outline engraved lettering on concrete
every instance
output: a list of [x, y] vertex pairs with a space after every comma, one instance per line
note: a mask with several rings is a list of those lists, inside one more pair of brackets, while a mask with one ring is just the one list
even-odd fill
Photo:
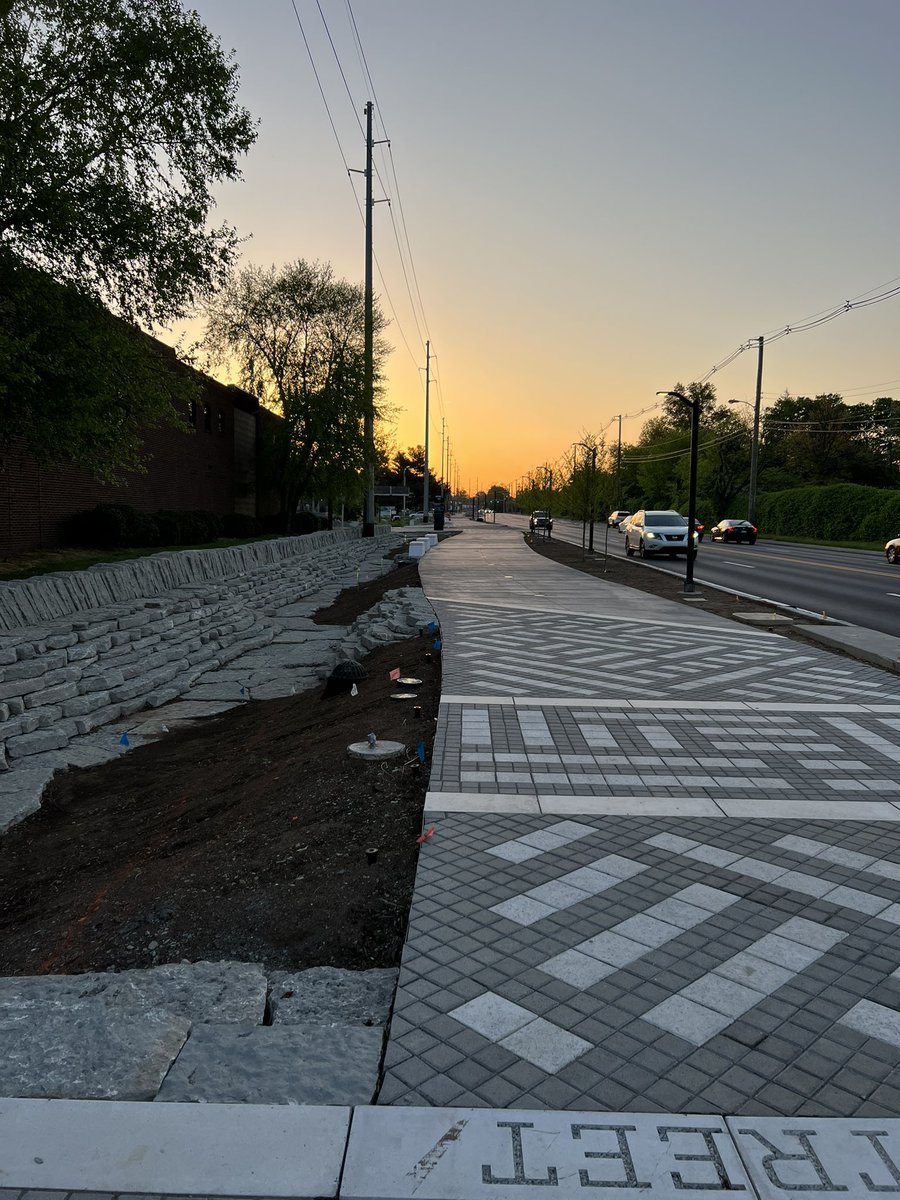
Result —
[[[761, 1164], [769, 1180], [780, 1189], [793, 1192], [848, 1191], [847, 1187], [833, 1182], [813, 1147], [810, 1138], [816, 1135], [814, 1130], [800, 1130], [782, 1129], [783, 1137], [796, 1137], [802, 1147], [803, 1153], [791, 1153], [776, 1146], [756, 1130], [743, 1128], [737, 1132], [755, 1138], [768, 1149], [770, 1153], [762, 1157]], [[775, 1164], [789, 1162], [806, 1162], [812, 1167], [818, 1179], [818, 1183], [808, 1182], [788, 1182], [779, 1177]]]
[[603, 1151], [585, 1150], [584, 1155], [586, 1159], [620, 1160], [625, 1175], [624, 1179], [613, 1180], [592, 1178], [586, 1169], [579, 1169], [579, 1179], [582, 1187], [625, 1187], [646, 1189], [652, 1187], [652, 1181], [639, 1181], [626, 1133], [636, 1131], [636, 1125], [586, 1124], [572, 1124], [571, 1131], [573, 1140], [581, 1140], [582, 1131], [612, 1132], [616, 1135], [617, 1151]]
[[860, 1177], [867, 1188], [871, 1192], [886, 1193], [895, 1193], [900, 1191], [900, 1170], [897, 1165], [891, 1158], [879, 1139], [888, 1136], [888, 1130], [851, 1130], [851, 1136], [867, 1138], [876, 1153], [890, 1174], [894, 1184], [876, 1184], [868, 1172], [860, 1172]]
[[670, 1172], [676, 1190], [715, 1190], [746, 1191], [745, 1185], [731, 1181], [715, 1140], [716, 1133], [727, 1135], [725, 1130], [696, 1126], [660, 1126], [658, 1130], [660, 1141], [668, 1144], [670, 1133], [697, 1134], [702, 1137], [707, 1150], [707, 1154], [688, 1154], [674, 1153], [675, 1160], [681, 1162], [706, 1162], [712, 1164], [716, 1172], [716, 1180], [705, 1182], [690, 1181], [685, 1182], [681, 1173], [676, 1171]]
[[499, 1121], [497, 1127], [511, 1129], [513, 1163], [514, 1175], [510, 1177], [499, 1177], [494, 1175], [490, 1164], [482, 1164], [482, 1181], [486, 1184], [544, 1186], [558, 1186], [558, 1173], [555, 1167], [547, 1167], [547, 1178], [527, 1177], [525, 1169], [522, 1130], [534, 1128], [533, 1122]]

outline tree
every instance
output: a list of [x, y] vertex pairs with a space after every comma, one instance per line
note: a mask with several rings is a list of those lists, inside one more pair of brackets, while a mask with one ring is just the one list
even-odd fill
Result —
[[[235, 274], [206, 307], [207, 322], [204, 343], [213, 361], [235, 365], [242, 385], [282, 419], [271, 433], [265, 462], [281, 495], [283, 529], [289, 532], [299, 498], [314, 494], [333, 501], [348, 493], [351, 478], [358, 478], [365, 461], [363, 422], [365, 414], [364, 372], [364, 292], [362, 286], [335, 279], [329, 265], [298, 260], [279, 269], [250, 266]], [[387, 323], [376, 306], [374, 317], [377, 389], [380, 362], [388, 348], [380, 337]]]
[[[222, 280], [237, 252], [237, 235], [231, 227], [208, 228], [214, 184], [239, 177], [237, 162], [256, 137], [250, 115], [236, 102], [237, 69], [196, 15], [170, 0], [21, 0], [0, 6], [0, 269], [4, 285], [4, 321], [0, 358], [0, 438], [23, 432], [31, 449], [44, 456], [62, 449], [55, 428], [61, 416], [51, 388], [58, 386], [80, 402], [69, 407], [68, 422], [75, 435], [65, 455], [76, 459], [97, 435], [104, 446], [101, 464], [106, 473], [134, 465], [133, 443], [138, 425], [126, 404], [109, 403], [111, 361], [137, 368], [137, 347], [149, 348], [124, 327], [105, 322], [99, 306], [147, 327], [178, 318]], [[152, 389], [136, 415], [145, 424], [172, 417], [171, 388]], [[88, 329], [96, 343], [118, 343], [94, 373], [91, 355], [80, 353], [76, 325]], [[40, 349], [52, 338], [58, 314], [63, 314], [71, 336], [61, 340], [51, 362]], [[29, 323], [36, 316], [50, 323], [40, 330]], [[95, 470], [97, 454], [79, 458]], [[123, 430], [126, 445], [120, 454], [116, 432]], [[49, 281], [63, 286], [54, 297]], [[126, 378], [123, 390], [136, 391]]]
[[[708, 421], [716, 406], [716, 391], [713, 384], [693, 382], [686, 386], [678, 382], [671, 391], [700, 402], [700, 422], [701, 426]], [[673, 428], [689, 430], [691, 418], [691, 406], [678, 400], [674, 395], [666, 394], [663, 398], [662, 404], [664, 421]]]

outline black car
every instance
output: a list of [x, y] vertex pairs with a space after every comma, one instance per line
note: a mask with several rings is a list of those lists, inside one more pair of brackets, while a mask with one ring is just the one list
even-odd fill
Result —
[[758, 533], [757, 527], [747, 520], [726, 519], [721, 521], [709, 531], [711, 541], [719, 540], [724, 543], [729, 542], [746, 542], [750, 544], [756, 544]]

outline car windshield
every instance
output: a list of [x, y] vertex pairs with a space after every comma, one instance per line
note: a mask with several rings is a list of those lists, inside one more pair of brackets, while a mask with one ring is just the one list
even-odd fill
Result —
[[532, 515], [537, 518], [542, 518], [547, 516], [547, 512], [542, 510], [538, 511], [536, 510]]
[[682, 515], [672, 511], [648, 511], [645, 515], [645, 525], [670, 526], [679, 527], [686, 526], [687, 520]]

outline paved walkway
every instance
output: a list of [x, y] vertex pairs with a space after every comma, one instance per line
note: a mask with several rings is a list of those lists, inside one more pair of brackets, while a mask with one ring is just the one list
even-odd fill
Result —
[[696, 608], [603, 583], [535, 556], [512, 531], [473, 525], [426, 556], [421, 575], [443, 627], [444, 687], [418, 876], [378, 1104], [353, 1108], [0, 1100], [0, 1200], [84, 1195], [333, 1196], [362, 1200], [524, 1198], [536, 1186], [572, 1195], [612, 1188], [618, 1198], [744, 1193], [760, 1200], [814, 1191], [847, 1199], [900, 1191], [900, 839], [900, 681], [880, 671], [716, 619]]
[[426, 817], [436, 831], [423, 850], [379, 1103], [657, 1112], [889, 1117], [900, 1113], [900, 848], [900, 680], [875, 669], [712, 617], [703, 611], [598, 581], [534, 555], [514, 532], [476, 527], [427, 558], [421, 573], [443, 625], [445, 690]]

